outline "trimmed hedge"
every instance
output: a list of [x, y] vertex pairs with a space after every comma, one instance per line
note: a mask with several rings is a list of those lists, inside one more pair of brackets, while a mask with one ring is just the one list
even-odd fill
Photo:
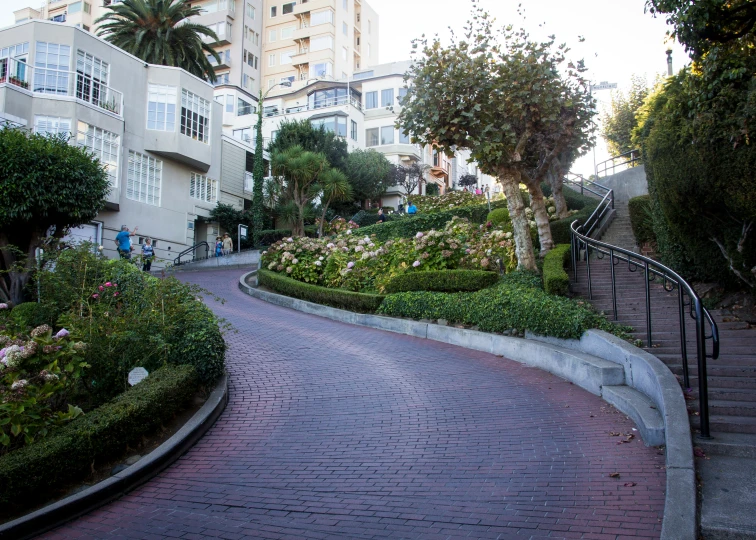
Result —
[[52, 491], [80, 478], [88, 472], [93, 462], [119, 453], [128, 445], [136, 443], [146, 434], [168, 421], [185, 406], [197, 390], [198, 380], [196, 371], [189, 365], [167, 366], [153, 372], [144, 380], [104, 405], [74, 420], [66, 426], [44, 439], [0, 457], [0, 503], [22, 503], [49, 496]]
[[567, 296], [569, 285], [569, 277], [565, 269], [565, 265], [569, 260], [571, 246], [568, 244], [559, 244], [545, 255], [543, 267], [543, 279], [545, 291], [551, 294], [563, 296]]
[[[374, 225], [378, 223], [378, 215], [377, 210], [360, 210], [350, 219], [355, 223], [361, 227], [364, 227]], [[387, 221], [397, 220], [402, 218], [385, 213], [386, 211], [384, 208], [385, 217]]]
[[571, 242], [570, 231], [571, 225], [576, 219], [581, 224], [585, 223], [599, 204], [590, 198], [578, 213], [563, 219], [557, 220], [550, 222], [552, 237], [555, 244], [567, 244]]
[[334, 307], [360, 312], [374, 313], [382, 303], [384, 296], [380, 295], [360, 293], [339, 289], [327, 288], [298, 281], [288, 277], [268, 270], [260, 269], [258, 273], [258, 284], [269, 288], [284, 295]]
[[647, 242], [655, 242], [656, 238], [653, 228], [653, 223], [651, 207], [651, 199], [650, 195], [642, 195], [642, 196], [631, 198], [628, 203], [628, 208], [632, 229], [636, 240], [639, 244]]
[[530, 331], [540, 335], [577, 340], [587, 329], [595, 328], [617, 332], [618, 327], [599, 314], [568, 298], [550, 295], [540, 287], [540, 276], [524, 272], [513, 272], [508, 274], [494, 287], [470, 293], [408, 292], [388, 295], [378, 310], [381, 314], [419, 319], [444, 319], [452, 323], [460, 323], [477, 326], [480, 330], [489, 332]]
[[509, 212], [508, 208], [498, 208], [493, 210], [488, 214], [487, 218], [487, 222], [491, 222], [493, 226], [497, 226], [509, 224], [511, 229], [511, 221]]
[[[455, 216], [465, 218], [473, 223], [480, 224], [485, 223], [488, 213], [488, 204], [456, 208], [442, 212], [420, 214], [410, 217], [405, 217], [387, 222], [366, 227], [361, 227], [358, 231], [360, 235], [372, 236], [374, 233], [379, 241], [384, 241], [394, 238], [408, 238], [414, 236], [419, 232], [424, 232], [434, 229], [443, 229], [447, 223]], [[491, 201], [491, 209], [506, 207], [506, 200]]]
[[471, 270], [443, 270], [436, 271], [408, 272], [397, 276], [390, 281], [386, 287], [387, 293], [392, 293], [416, 291], [432, 291], [447, 292], [476, 291], [489, 287], [497, 282], [499, 278], [498, 274], [494, 272]]

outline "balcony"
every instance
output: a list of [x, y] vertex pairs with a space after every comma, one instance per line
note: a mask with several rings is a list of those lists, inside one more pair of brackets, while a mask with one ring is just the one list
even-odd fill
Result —
[[226, 68], [230, 67], [232, 63], [231, 58], [231, 54], [230, 50], [226, 50], [218, 53], [220, 57], [220, 61], [216, 60], [213, 56], [208, 56], [208, 59], [211, 65], [215, 68]]
[[293, 14], [297, 16], [324, 8], [333, 7], [333, 0], [310, 0], [306, 1], [297, 3], [294, 7]]
[[264, 113], [264, 117], [282, 116], [280, 115], [292, 114], [310, 111], [316, 111], [323, 112], [328, 108], [345, 106], [350, 105], [361, 112], [362, 108], [360, 101], [353, 97], [349, 98], [344, 96], [336, 98], [319, 100], [312, 104], [302, 105], [285, 108], [276, 107], [269, 110]]
[[122, 116], [123, 104], [123, 94], [105, 85], [101, 81], [79, 72], [44, 69], [37, 69], [23, 62], [10, 58], [0, 60], [0, 85], [7, 85], [24, 89], [37, 95], [74, 98], [78, 101], [88, 103], [98, 108], [118, 116]]

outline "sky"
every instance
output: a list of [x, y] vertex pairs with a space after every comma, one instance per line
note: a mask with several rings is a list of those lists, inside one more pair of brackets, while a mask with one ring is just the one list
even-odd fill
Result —
[[[554, 33], [558, 43], [565, 43], [572, 48], [571, 58], [585, 60], [589, 77], [595, 84], [604, 81], [618, 84], [619, 91], [628, 87], [632, 74], [644, 75], [649, 83], [653, 82], [657, 74], [666, 74], [666, 32], [668, 28], [663, 19], [656, 19], [644, 12], [645, 0], [479, 0], [480, 5], [489, 11], [500, 25], [510, 24], [527, 29], [534, 38], [543, 38]], [[448, 41], [450, 27], [459, 34], [470, 15], [472, 4], [471, 0], [369, 0], [369, 4], [379, 13], [379, 62], [383, 63], [410, 59], [411, 40], [425, 35], [431, 37], [437, 34], [444, 41]], [[13, 24], [13, 11], [28, 6], [39, 7], [43, 0], [0, 0], [0, 28]], [[572, 171], [587, 175], [592, 174], [594, 158], [592, 151], [577, 162]], [[673, 43], [673, 63], [676, 72], [689, 61], [682, 47]], [[611, 91], [596, 91], [600, 111], [611, 102]], [[602, 140], [598, 137], [596, 160], [600, 162], [610, 157]], [[524, 20], [517, 12], [520, 5], [524, 6]], [[583, 43], [578, 42], [580, 35], [586, 39]]]

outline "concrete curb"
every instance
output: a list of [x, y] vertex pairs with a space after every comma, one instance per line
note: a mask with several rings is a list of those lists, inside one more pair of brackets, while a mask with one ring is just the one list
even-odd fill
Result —
[[0, 539], [10, 538], [17, 539], [31, 538], [48, 531], [106, 504], [149, 480], [174, 462], [194, 445], [212, 426], [224, 410], [228, 402], [228, 378], [225, 374], [218, 383], [206, 402], [182, 428], [160, 446], [131, 466], [117, 474], [80, 492], [12, 521], [0, 525]]
[[[638, 391], [653, 402], [663, 419], [666, 450], [666, 488], [662, 540], [696, 540], [697, 534], [695, 472], [689, 419], [682, 391], [675, 377], [658, 358], [608, 333], [598, 330], [589, 330], [578, 340], [567, 340], [526, 334], [525, 339], [416, 321], [369, 314], [360, 314], [257, 289], [247, 283], [249, 278], [256, 278], [256, 270], [240, 276], [239, 288], [248, 295], [270, 303], [342, 322], [424, 338], [499, 355], [553, 373], [574, 383], [599, 396], [603, 386], [625, 385]], [[574, 351], [576, 356], [569, 357], [569, 351]]]

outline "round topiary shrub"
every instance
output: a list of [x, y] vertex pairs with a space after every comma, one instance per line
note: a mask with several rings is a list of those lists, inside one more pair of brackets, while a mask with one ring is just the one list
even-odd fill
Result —
[[493, 210], [489, 213], [487, 217], [487, 221], [492, 223], [495, 227], [509, 224], [511, 223], [509, 211], [507, 208], [498, 208]]

